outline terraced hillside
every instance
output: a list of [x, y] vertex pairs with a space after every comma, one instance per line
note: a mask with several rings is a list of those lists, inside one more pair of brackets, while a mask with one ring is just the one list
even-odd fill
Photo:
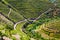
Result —
[[60, 40], [60, 24], [59, 26], [60, 22], [60, 0], [0, 0], [0, 40]]

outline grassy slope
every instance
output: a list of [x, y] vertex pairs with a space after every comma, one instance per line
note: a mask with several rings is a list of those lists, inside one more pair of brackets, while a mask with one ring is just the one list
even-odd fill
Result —
[[16, 28], [17, 33], [21, 36], [21, 40], [29, 40], [29, 36], [26, 35], [28, 34], [25, 34], [22, 30], [23, 25], [27, 22], [22, 22], [18, 24]]
[[[39, 1], [41, 0], [35, 1], [37, 0], [30, 0], [32, 1], [28, 0], [6, 0], [6, 1], [18, 10], [20, 14], [21, 14], [28, 18], [35, 18], [39, 16], [40, 14], [40, 12], [44, 12], [46, 10], [53, 5], [51, 5], [51, 4], [45, 1]], [[44, 7], [44, 8], [43, 9], [43, 7]], [[47, 7], [47, 8], [46, 9], [46, 7]], [[44, 11], [44, 9], [45, 9], [45, 10]], [[34, 15], [34, 16], [33, 17], [33, 15]]]
[[0, 12], [1, 12], [6, 15], [8, 14], [9, 10], [9, 8], [0, 2]]
[[[10, 13], [9, 18], [16, 22], [24, 19], [20, 14], [12, 9], [11, 11], [11, 15]], [[0, 13], [1, 11], [4, 15], [8, 16], [8, 14], [10, 10], [8, 7], [0, 2]]]

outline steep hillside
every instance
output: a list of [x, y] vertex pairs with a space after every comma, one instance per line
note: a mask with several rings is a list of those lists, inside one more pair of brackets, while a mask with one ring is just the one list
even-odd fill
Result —
[[60, 40], [60, 24], [59, 26], [60, 22], [60, 0], [0, 0], [0, 40], [4, 40], [2, 39], [7, 40]]

